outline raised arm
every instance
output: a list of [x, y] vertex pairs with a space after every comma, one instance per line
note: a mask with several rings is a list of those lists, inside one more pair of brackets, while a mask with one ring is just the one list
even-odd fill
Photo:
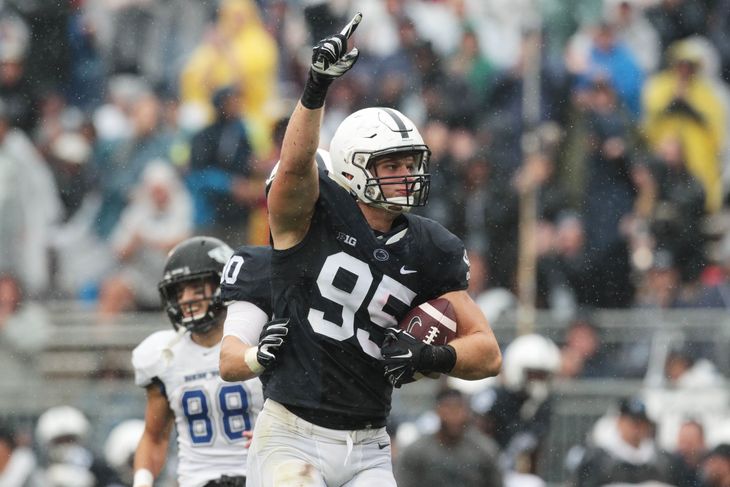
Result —
[[361, 14], [357, 14], [340, 33], [323, 39], [314, 46], [308, 79], [302, 96], [291, 117], [284, 136], [279, 167], [277, 175], [272, 184], [268, 197], [269, 220], [274, 248], [281, 249], [291, 248], [302, 240], [308, 229], [319, 193], [317, 168], [315, 162], [315, 156], [319, 141], [319, 136], [324, 102], [328, 88], [332, 81], [346, 73], [355, 63], [359, 54], [357, 48], [347, 51], [347, 42], [362, 18]]

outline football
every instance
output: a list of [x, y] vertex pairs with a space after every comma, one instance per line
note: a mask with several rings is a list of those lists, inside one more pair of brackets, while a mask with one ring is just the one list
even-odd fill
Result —
[[445, 345], [456, 336], [456, 318], [454, 310], [451, 304], [447, 299], [439, 298], [422, 303], [409, 311], [399, 323], [399, 328], [405, 331], [417, 339], [425, 343], [432, 345]]

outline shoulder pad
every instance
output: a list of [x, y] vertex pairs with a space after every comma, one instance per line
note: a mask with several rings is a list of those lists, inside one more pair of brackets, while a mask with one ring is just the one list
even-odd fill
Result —
[[470, 265], [463, 241], [436, 221], [413, 214], [406, 214], [409, 224], [409, 230], [412, 234], [415, 247], [413, 251], [429, 262], [438, 262], [440, 265], [427, 267], [424, 275], [431, 284], [433, 292], [438, 296], [446, 292], [467, 289], [469, 280]]
[[243, 246], [237, 250], [226, 265], [222, 278], [221, 287], [221, 298], [226, 303], [234, 301], [246, 301], [254, 304], [269, 314], [271, 313], [271, 291], [270, 284], [271, 274], [270, 267], [272, 250], [267, 246]]
[[175, 330], [164, 330], [153, 333], [149, 336], [138, 345], [132, 352], [132, 363], [135, 373], [135, 383], [139, 386], [145, 387], [151, 383], [154, 378], [159, 376], [164, 369], [165, 363], [163, 359], [162, 351], [176, 335]]

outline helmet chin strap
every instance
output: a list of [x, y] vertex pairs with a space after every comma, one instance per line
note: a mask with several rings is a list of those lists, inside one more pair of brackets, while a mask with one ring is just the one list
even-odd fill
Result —
[[368, 200], [363, 201], [358, 199], [358, 200], [365, 204], [373, 208], [384, 210], [392, 214], [399, 215], [406, 212], [410, 211], [410, 207], [394, 204], [386, 200], [382, 201], [378, 201]]
[[[397, 204], [400, 202], [393, 201], [400, 197], [389, 198], [385, 196], [382, 185], [379, 183], [375, 186], [370, 189], [376, 188], [377, 190], [374, 199], [372, 198], [364, 202], [370, 206], [382, 209], [394, 214], [400, 214], [409, 212], [411, 208], [408, 204]], [[407, 201], [409, 197], [405, 197]], [[371, 179], [377, 179], [376, 177]]]
[[[382, 196], [382, 201], [371, 203], [371, 205], [387, 210], [389, 212], [397, 215], [410, 212], [413, 206], [414, 205], [407, 204], [409, 197], [399, 197], [389, 198]], [[400, 199], [406, 199], [406, 204], [401, 204]]]
[[400, 208], [399, 213], [404, 212], [408, 212], [413, 206], [412, 202], [413, 198], [410, 196], [399, 196], [390, 198], [383, 197], [388, 203], [391, 207]]

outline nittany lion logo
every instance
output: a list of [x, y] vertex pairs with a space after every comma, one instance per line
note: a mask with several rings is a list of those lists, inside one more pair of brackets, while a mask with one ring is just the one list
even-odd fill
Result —
[[390, 255], [389, 255], [388, 251], [384, 249], [379, 248], [374, 250], [373, 255], [376, 260], [382, 262], [389, 260]]

